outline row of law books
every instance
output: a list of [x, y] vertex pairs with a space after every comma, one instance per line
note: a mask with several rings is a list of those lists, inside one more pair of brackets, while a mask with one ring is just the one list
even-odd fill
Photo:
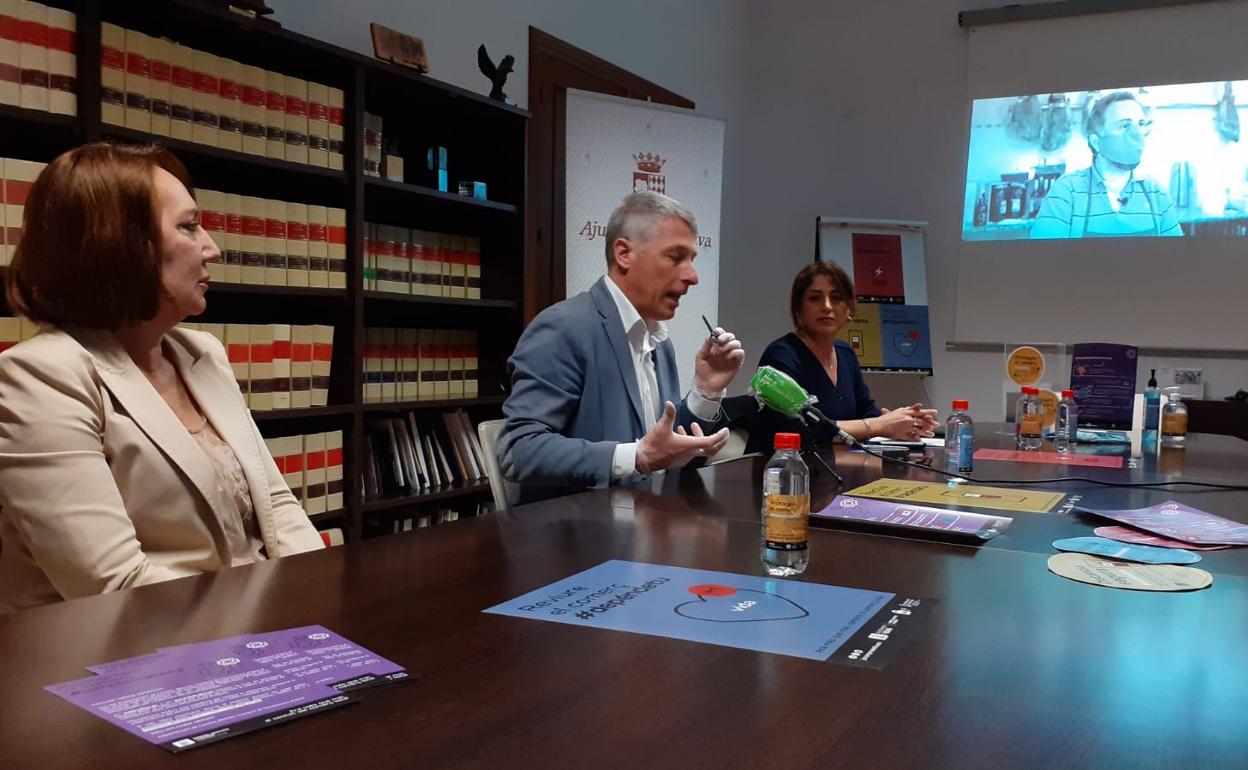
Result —
[[392, 293], [477, 299], [481, 299], [481, 251], [480, 238], [436, 233], [382, 224], [365, 223], [365, 234], [363, 276], [365, 289]]
[[102, 26], [101, 75], [102, 79], [101, 116], [105, 123], [238, 152], [331, 169], [342, 170], [344, 91], [253, 66], [105, 22]]
[[222, 252], [222, 260], [207, 265], [211, 280], [223, 283], [346, 289], [346, 214], [345, 209], [267, 199], [200, 189], [197, 194], [202, 224]]
[[7, 158], [1, 158], [0, 163], [0, 266], [6, 266], [11, 263], [14, 252], [21, 239], [25, 205], [34, 182], [46, 164], [38, 162]]
[[0, 0], [0, 103], [33, 110], [65, 115], [77, 115], [76, 14], [29, 0]]
[[395, 534], [421, 528], [426, 528], [438, 524], [442, 524], [457, 521], [459, 517], [458, 512], [452, 509], [445, 508], [428, 513], [424, 513], [409, 517], [399, 517], [390, 522], [390, 531]]
[[461, 330], [374, 328], [365, 328], [363, 399], [364, 403], [378, 403], [469, 398], [476, 398], [479, 392], [477, 332]]
[[33, 337], [40, 332], [39, 326], [30, 320], [20, 317], [0, 317], [0, 354], [21, 342]]
[[309, 516], [338, 511], [343, 508], [343, 430], [329, 432], [266, 438], [264, 442], [276, 465], [294, 495]]
[[423, 490], [435, 489], [450, 484], [477, 483], [487, 478], [484, 452], [472, 422], [463, 409], [421, 416], [411, 411], [401, 417], [371, 419], [366, 424], [362, 479], [362, 488], [366, 501], [419, 494]]
[[187, 323], [180, 326], [213, 334], [225, 348], [236, 380], [249, 408], [255, 411], [264, 411], [327, 406], [330, 381], [334, 328], [325, 325], [252, 324]]

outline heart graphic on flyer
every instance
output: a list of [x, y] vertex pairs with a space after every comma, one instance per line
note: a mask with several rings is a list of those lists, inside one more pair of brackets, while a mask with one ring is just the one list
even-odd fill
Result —
[[912, 330], [908, 332], [895, 334], [892, 339], [893, 345], [897, 352], [904, 356], [909, 357], [918, 349], [918, 342], [920, 335], [917, 330]]
[[689, 591], [699, 598], [674, 607], [676, 614], [694, 620], [714, 622], [754, 622], [802, 619], [811, 613], [789, 599], [777, 595], [749, 589], [738, 589], [728, 586], [707, 586], [692, 586]]

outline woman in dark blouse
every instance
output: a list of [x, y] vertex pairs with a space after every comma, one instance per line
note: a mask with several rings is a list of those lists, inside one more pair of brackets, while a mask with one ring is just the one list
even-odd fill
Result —
[[[818, 261], [804, 267], [797, 275], [791, 288], [790, 309], [795, 331], [772, 342], [761, 355], [759, 366], [767, 365], [789, 374], [810, 394], [816, 397], [819, 409], [838, 423], [843, 430], [861, 440], [878, 436], [907, 440], [931, 437], [936, 426], [936, 410], [923, 408], [922, 404], [891, 410], [878, 408], [872, 398], [865, 382], [855, 353], [848, 344], [837, 339], [837, 334], [856, 309], [852, 282], [843, 269], [832, 263]], [[764, 408], [751, 423], [747, 451], [771, 452], [775, 432], [800, 432], [807, 446], [830, 444], [834, 436], [826, 426], [806, 427], [798, 420]]]

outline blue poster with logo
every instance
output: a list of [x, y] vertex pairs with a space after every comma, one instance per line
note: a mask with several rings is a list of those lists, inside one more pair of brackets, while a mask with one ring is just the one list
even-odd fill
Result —
[[926, 305], [881, 304], [879, 308], [880, 318], [882, 367], [887, 370], [914, 370], [931, 372], [933, 366], [930, 335], [928, 309]]
[[722, 572], [613, 560], [485, 610], [488, 613], [692, 641], [824, 661], [831, 657], [839, 662], [880, 669], [924, 617], [934, 601], [884, 592]]

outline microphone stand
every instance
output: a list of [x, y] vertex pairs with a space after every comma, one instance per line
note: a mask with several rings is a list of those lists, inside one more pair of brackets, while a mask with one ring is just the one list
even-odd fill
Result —
[[[829, 418], [813, 405], [808, 405], [802, 411], [802, 417], [805, 422], [813, 425], [821, 422], [830, 426], [839, 435], [845, 435], [837, 423]], [[807, 449], [802, 450], [801, 455], [805, 457], [812, 454], [822, 467], [836, 479], [839, 485], [844, 486], [844, 480], [818, 452], [814, 446]]]
[[844, 487], [844, 480], [842, 476], [829, 465], [825, 459], [821, 456], [816, 448], [812, 447], [811, 448], [802, 450], [800, 454], [805, 458], [812, 455], [824, 469], [835, 478], [840, 486]]

